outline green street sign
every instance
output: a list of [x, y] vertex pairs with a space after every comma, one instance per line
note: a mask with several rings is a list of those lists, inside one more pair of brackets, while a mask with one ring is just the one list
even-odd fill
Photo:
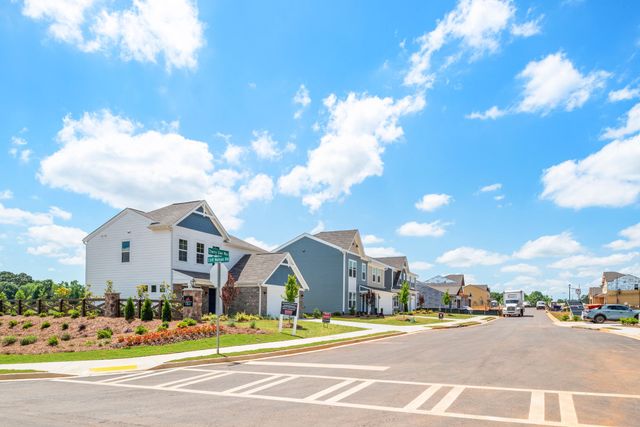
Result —
[[211, 255], [216, 255], [219, 250], [220, 252], [220, 248], [215, 246], [213, 247], [208, 248], [208, 254]]
[[209, 256], [208, 259], [208, 263], [211, 264], [220, 263], [224, 263], [229, 262], [229, 257], [227, 256]]

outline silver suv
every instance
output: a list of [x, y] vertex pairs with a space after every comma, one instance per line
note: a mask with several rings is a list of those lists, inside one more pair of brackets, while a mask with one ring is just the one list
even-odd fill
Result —
[[599, 308], [591, 310], [585, 316], [587, 320], [591, 320], [596, 323], [602, 323], [608, 320], [619, 320], [623, 318], [639, 318], [640, 314], [640, 310], [635, 310], [628, 307], [629, 306], [614, 304], [607, 304]]

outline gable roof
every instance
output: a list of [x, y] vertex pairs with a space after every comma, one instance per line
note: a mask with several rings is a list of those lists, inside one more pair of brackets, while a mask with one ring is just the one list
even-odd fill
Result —
[[339, 247], [345, 250], [350, 250], [357, 236], [358, 230], [347, 230], [325, 231], [317, 233], [313, 236], [330, 243]]
[[444, 276], [448, 279], [452, 280], [458, 284], [458, 285], [463, 286], [465, 285], [464, 278], [464, 274], [451, 274]]
[[395, 257], [383, 257], [375, 258], [379, 261], [398, 270], [402, 270], [402, 269], [404, 265], [407, 260], [406, 256], [399, 256]]
[[280, 265], [287, 264], [294, 272], [304, 290], [309, 288], [288, 252], [283, 253], [270, 253], [248, 254], [243, 256], [229, 271], [238, 284], [263, 284], [267, 281]]
[[489, 289], [488, 285], [484, 284], [469, 284], [464, 286], [465, 288], [468, 287], [472, 287], [482, 289], [486, 291], [489, 291]]
[[461, 286], [456, 284], [431, 284], [429, 283], [425, 285], [444, 293], [447, 292], [452, 296], [458, 295], [459, 291], [460, 293]]
[[604, 280], [607, 282], [611, 282], [625, 275], [626, 274], [624, 274], [617, 272], [604, 272], [603, 275]]

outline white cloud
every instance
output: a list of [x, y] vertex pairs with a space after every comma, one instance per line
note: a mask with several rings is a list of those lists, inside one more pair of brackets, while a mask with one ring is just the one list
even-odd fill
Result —
[[595, 153], [581, 160], [568, 160], [544, 170], [542, 180], [544, 187], [542, 198], [551, 200], [559, 206], [577, 209], [594, 206], [609, 207], [619, 207], [631, 205], [637, 201], [640, 194], [640, 175], [637, 170], [640, 163], [640, 135], [635, 137], [611, 142]]
[[495, 199], [493, 200], [500, 201], [502, 200], [506, 197], [503, 195], [497, 195], [493, 197]]
[[33, 153], [32, 149], [25, 148], [28, 143], [24, 138], [20, 137], [13, 136], [11, 139], [11, 148], [9, 149], [9, 153], [13, 158], [17, 158], [20, 162], [20, 163], [27, 164], [30, 160]]
[[528, 21], [521, 24], [513, 24], [511, 27], [511, 34], [515, 36], [524, 37], [529, 37], [541, 33], [540, 22], [543, 17], [542, 15], [537, 18], [533, 20]]
[[362, 236], [362, 240], [363, 244], [367, 245], [370, 244], [378, 244], [384, 242], [384, 239], [381, 238], [371, 234], [370, 234]]
[[479, 191], [483, 193], [486, 192], [493, 192], [502, 189], [502, 184], [500, 183], [496, 183], [494, 184], [488, 185], [481, 188], [480, 189]]
[[36, 213], [16, 208], [8, 208], [0, 204], [0, 224], [19, 225], [47, 225], [52, 224], [52, 216], [48, 213]]
[[640, 247], [640, 223], [635, 224], [622, 230], [618, 233], [623, 239], [616, 240], [605, 246], [615, 250], [626, 250]]
[[13, 136], [11, 139], [11, 144], [14, 146], [23, 146], [28, 144], [26, 140], [24, 138], [20, 137]]
[[0, 191], [0, 200], [8, 200], [13, 198], [13, 193], [11, 190], [7, 189], [6, 190]]
[[610, 91], [608, 95], [608, 102], [615, 102], [633, 99], [639, 97], [640, 97], [640, 88], [631, 88], [628, 86], [618, 90]]
[[307, 106], [311, 103], [311, 98], [310, 98], [308, 89], [306, 88], [304, 84], [301, 84], [299, 88], [295, 94], [293, 98], [293, 103], [301, 107], [294, 113], [294, 119], [299, 119]]
[[47, 23], [49, 35], [56, 40], [73, 45], [84, 52], [93, 52], [102, 51], [108, 53], [113, 49], [125, 60], [134, 60], [142, 62], [156, 62], [159, 56], [163, 56], [167, 69], [176, 68], [195, 68], [197, 64], [197, 52], [205, 43], [203, 36], [205, 26], [198, 20], [198, 8], [192, 0], [136, 0], [127, 8], [117, 10], [113, 7], [119, 3], [91, 0], [25, 0], [22, 12], [24, 16]]
[[81, 265], [85, 262], [83, 238], [88, 234], [79, 228], [62, 226], [53, 224], [45, 225], [29, 227], [26, 234], [34, 246], [27, 247], [27, 252], [32, 255], [45, 256], [55, 258], [62, 264], [69, 265]]
[[490, 119], [494, 120], [505, 115], [507, 111], [501, 109], [496, 106], [493, 106], [487, 110], [483, 112], [473, 112], [465, 116], [468, 119], [474, 119], [485, 120]]
[[65, 220], [69, 220], [73, 217], [71, 213], [60, 208], [56, 206], [51, 206], [49, 212], [52, 216], [52, 217], [56, 217]]
[[400, 117], [419, 111], [425, 106], [425, 100], [421, 95], [409, 96], [398, 100], [351, 93], [345, 99], [339, 100], [335, 95], [331, 95], [323, 101], [330, 114], [326, 130], [320, 141], [320, 145], [309, 151], [306, 165], [297, 165], [287, 174], [280, 177], [278, 184], [279, 190], [284, 194], [302, 197], [303, 204], [314, 211], [321, 207], [323, 203], [350, 194], [351, 187], [362, 182], [370, 176], [380, 176], [383, 172], [383, 162], [381, 157], [387, 145], [402, 138], [403, 130], [398, 123]]
[[[430, 73], [432, 56], [446, 44], [452, 41], [459, 41], [462, 51], [470, 52], [473, 59], [487, 52], [494, 52], [498, 50], [502, 33], [507, 29], [515, 14], [515, 8], [510, 0], [460, 0], [453, 11], [449, 12], [437, 25], [435, 29], [417, 39], [421, 48], [411, 56], [411, 66], [404, 79], [405, 85], [429, 86], [434, 78]], [[450, 56], [449, 63], [462, 55], [458, 54]]]
[[284, 149], [279, 149], [279, 143], [275, 141], [270, 133], [266, 131], [253, 131], [254, 140], [251, 143], [251, 147], [259, 159], [274, 160], [279, 159], [283, 153], [290, 152], [295, 149], [295, 145], [291, 143], [287, 144]]
[[246, 152], [248, 150], [244, 147], [232, 144], [228, 144], [223, 155], [224, 159], [230, 164], [236, 165], [240, 163], [240, 161]]
[[606, 139], [612, 139], [621, 138], [634, 133], [640, 131], [640, 103], [638, 103], [629, 110], [626, 115], [626, 123], [620, 127], [616, 128], [606, 128], [604, 133], [603, 133], [602, 137]]
[[556, 235], [545, 235], [533, 240], [527, 241], [519, 250], [514, 253], [514, 257], [524, 259], [530, 259], [544, 257], [553, 257], [566, 256], [580, 252], [584, 249], [581, 244], [575, 240], [570, 232], [563, 232]]
[[434, 237], [440, 237], [444, 235], [446, 231], [445, 226], [447, 224], [443, 224], [439, 221], [435, 221], [430, 223], [420, 223], [413, 220], [402, 225], [396, 230], [399, 235], [411, 237], [423, 237], [427, 236]]
[[383, 257], [402, 256], [403, 254], [392, 247], [370, 247], [366, 249], [366, 253], [368, 256], [376, 258]]
[[539, 268], [536, 266], [524, 263], [515, 264], [504, 266], [500, 269], [501, 272], [510, 273], [517, 273], [534, 275], [538, 275], [541, 273]]
[[247, 237], [243, 239], [243, 240], [253, 245], [266, 250], [271, 251], [277, 247], [277, 245], [267, 244], [269, 243], [264, 242], [253, 237]]
[[521, 112], [545, 114], [556, 108], [562, 108], [568, 111], [581, 107], [589, 98], [595, 90], [604, 87], [606, 79], [610, 76], [610, 73], [599, 70], [584, 75], [574, 67], [573, 63], [562, 52], [549, 55], [538, 61], [530, 61], [518, 77], [525, 81], [523, 92], [523, 98], [516, 109]]
[[479, 265], [488, 266], [501, 264], [507, 260], [508, 256], [480, 249], [469, 247], [460, 247], [446, 252], [436, 259], [437, 263], [446, 264], [453, 267], [470, 267]]
[[452, 196], [445, 194], [427, 194], [422, 197], [422, 199], [415, 204], [415, 207], [421, 211], [430, 212], [434, 211], [439, 208], [448, 205], [452, 200]]
[[34, 152], [30, 149], [24, 149], [19, 152], [19, 157], [18, 157], [20, 162], [25, 164], [29, 162], [33, 153]]
[[591, 268], [595, 267], [610, 268], [626, 263], [636, 258], [640, 253], [636, 252], [631, 252], [629, 253], [621, 253], [605, 256], [577, 255], [561, 259], [551, 264], [550, 267], [558, 269], [573, 269], [586, 267]]
[[413, 271], [425, 271], [431, 269], [433, 266], [433, 264], [423, 261], [411, 261], [409, 264], [410, 269]]
[[105, 110], [97, 113], [85, 113], [78, 121], [68, 116], [63, 119], [63, 127], [56, 136], [60, 145], [58, 150], [41, 161], [38, 178], [42, 184], [89, 196], [116, 208], [133, 207], [141, 209], [152, 209], [178, 201], [204, 199], [210, 201], [224, 225], [231, 230], [239, 228], [242, 222], [238, 216], [252, 200], [267, 200], [272, 197], [267, 191], [274, 186], [270, 179], [264, 175], [240, 174], [234, 171], [224, 170], [213, 173], [213, 157], [205, 142], [188, 139], [177, 133], [176, 129], [143, 131], [141, 125]]
[[316, 225], [310, 232], [310, 234], [316, 234], [321, 232], [325, 230], [325, 225], [323, 221], [321, 220], [319, 220]]

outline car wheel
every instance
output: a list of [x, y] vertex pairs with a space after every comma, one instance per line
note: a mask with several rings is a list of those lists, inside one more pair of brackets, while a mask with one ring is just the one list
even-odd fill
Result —
[[594, 322], [597, 323], [604, 323], [605, 319], [606, 320], [605, 316], [601, 315], [596, 315], [594, 318]]

